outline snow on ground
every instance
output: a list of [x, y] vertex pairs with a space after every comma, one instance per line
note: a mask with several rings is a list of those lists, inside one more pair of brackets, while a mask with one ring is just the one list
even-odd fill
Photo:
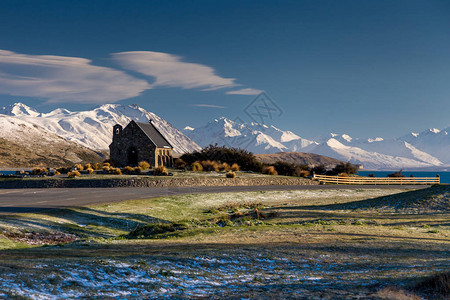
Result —
[[[49, 259], [36, 263], [29, 261], [25, 267], [9, 271], [4, 270], [0, 274], [0, 297], [30, 297], [34, 299], [51, 299], [95, 297], [102, 298], [134, 298], [223, 297], [229, 294], [239, 298], [251, 292], [253, 295], [278, 292], [283, 292], [285, 296], [296, 297], [307, 295], [312, 292], [317, 293], [326, 289], [328, 296], [340, 296], [347, 289], [355, 294], [354, 287], [363, 292], [365, 286], [379, 285], [377, 274], [383, 274], [389, 271], [406, 272], [408, 268], [388, 260], [385, 264], [374, 266], [363, 264], [370, 261], [371, 257], [364, 255], [354, 257], [344, 264], [335, 263], [333, 255], [317, 255], [313, 257], [299, 257], [295, 259], [288, 259], [284, 257], [272, 257], [266, 253], [253, 256], [239, 254], [231, 255], [224, 253], [215, 255], [179, 256], [162, 255], [158, 257], [152, 256], [144, 256], [128, 258], [83, 258], [75, 260]], [[414, 266], [416, 272], [427, 272], [427, 266]]]

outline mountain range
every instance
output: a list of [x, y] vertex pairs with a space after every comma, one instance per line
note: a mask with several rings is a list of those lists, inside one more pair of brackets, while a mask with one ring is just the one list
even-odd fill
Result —
[[255, 123], [241, 123], [223, 117], [214, 120], [198, 128], [186, 127], [183, 132], [202, 147], [216, 143], [220, 145], [232, 146], [244, 148], [255, 153], [300, 152], [314, 153], [357, 164], [361, 164], [363, 168], [377, 170], [406, 168], [413, 169], [450, 166], [450, 128], [441, 130], [435, 129], [427, 130], [421, 133], [412, 133], [396, 139], [384, 139], [380, 137], [364, 139], [353, 138], [346, 134], [338, 134], [332, 133], [309, 140], [301, 137], [290, 131], [284, 131], [272, 126]]
[[[305, 139], [290, 131], [285, 131], [270, 125], [238, 122], [222, 117], [214, 120], [198, 128], [186, 127], [181, 131], [159, 116], [136, 105], [106, 104], [89, 111], [72, 112], [63, 108], [56, 109], [48, 113], [42, 113], [20, 102], [0, 109], [0, 138], [5, 142], [16, 144], [27, 149], [39, 149], [49, 147], [48, 145], [59, 145], [51, 153], [61, 153], [73, 161], [80, 160], [80, 156], [107, 153], [108, 147], [112, 139], [112, 127], [116, 124], [126, 125], [132, 120], [147, 122], [151, 120], [174, 147], [174, 152], [180, 153], [191, 152], [211, 144], [215, 144], [246, 149], [256, 154], [265, 154], [283, 152], [300, 152], [313, 153], [344, 161], [360, 164], [366, 169], [380, 170], [406, 168], [410, 169], [443, 168], [450, 165], [450, 127], [442, 130], [430, 129], [420, 133], [411, 133], [395, 139], [371, 138], [365, 139], [353, 138], [346, 134], [338, 134], [332, 133], [310, 139]], [[66, 149], [78, 149], [71, 152]], [[42, 146], [35, 143], [44, 142]]]
[[0, 109], [0, 114], [11, 116], [38, 126], [43, 129], [49, 132], [57, 135], [67, 140], [98, 151], [103, 151], [107, 150], [112, 140], [112, 129], [114, 125], [119, 124], [125, 126], [132, 120], [140, 122], [148, 122], [153, 119], [155, 125], [174, 147], [174, 152], [183, 153], [198, 150], [201, 148], [168, 122], [155, 114], [135, 105], [106, 104], [89, 111], [72, 112], [66, 109], [59, 108], [48, 113], [40, 113], [36, 110], [21, 103], [17, 103]]

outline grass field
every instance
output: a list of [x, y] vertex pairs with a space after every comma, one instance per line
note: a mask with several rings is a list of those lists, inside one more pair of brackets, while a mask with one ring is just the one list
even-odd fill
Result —
[[442, 295], [422, 294], [422, 290], [414, 290], [415, 282], [426, 276], [449, 270], [450, 264], [450, 186], [436, 186], [428, 189], [414, 191], [371, 189], [250, 192], [174, 196], [60, 210], [50, 210], [32, 214], [18, 214], [0, 217], [0, 297], [61, 298], [92, 297], [105, 298], [202, 298], [206, 297], [259, 298], [280, 298], [328, 299], [408, 297], [415, 300], [413, 293], [428, 298], [446, 298]]

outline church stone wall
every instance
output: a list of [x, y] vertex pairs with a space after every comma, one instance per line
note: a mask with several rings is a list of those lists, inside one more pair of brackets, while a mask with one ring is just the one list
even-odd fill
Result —
[[[122, 167], [130, 165], [137, 165], [138, 162], [142, 161], [146, 161], [150, 163], [153, 168], [156, 164], [155, 153], [156, 147], [151, 142], [144, 132], [133, 122], [131, 122], [122, 130], [120, 124], [113, 127], [113, 141], [110, 147], [110, 157], [115, 166]], [[135, 150], [135, 154], [131, 153]]]

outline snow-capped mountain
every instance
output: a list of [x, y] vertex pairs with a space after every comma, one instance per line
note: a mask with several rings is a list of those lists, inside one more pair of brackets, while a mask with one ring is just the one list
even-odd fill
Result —
[[185, 127], [183, 130], [184, 133], [202, 147], [214, 144], [243, 148], [255, 153], [270, 153], [290, 151], [299, 151], [310, 145], [316, 143], [300, 137], [289, 131], [283, 131], [275, 127], [256, 123], [243, 124], [223, 117], [221, 117], [199, 128]]
[[74, 142], [71, 142], [36, 125], [13, 116], [0, 115], [0, 147], [2, 148], [0, 156], [0, 165], [5, 166], [30, 166], [41, 165], [48, 166], [63, 165], [69, 163], [77, 163], [84, 160], [99, 161], [103, 159], [99, 154]]
[[450, 127], [441, 130], [434, 128], [426, 130], [420, 133], [411, 133], [400, 138], [402, 140], [410, 144], [416, 148], [429, 154], [437, 158], [441, 161], [446, 165], [450, 165]]
[[0, 110], [0, 114], [8, 115], [34, 124], [50, 132], [69, 140], [95, 150], [107, 150], [112, 140], [112, 129], [115, 124], [120, 124], [125, 127], [132, 120], [140, 122], [147, 122], [152, 119], [155, 125], [169, 141], [174, 147], [174, 152], [183, 153], [198, 150], [201, 148], [168, 122], [155, 114], [135, 105], [106, 104], [90, 111], [72, 112], [66, 109], [60, 108], [47, 113], [40, 113], [33, 109], [21, 103], [16, 103]]
[[318, 154], [363, 165], [364, 169], [423, 168], [437, 166], [450, 165], [450, 144], [448, 130], [432, 130], [396, 139], [384, 139], [380, 137], [365, 139], [353, 138], [349, 135], [332, 133], [316, 137], [312, 140], [305, 139], [289, 131], [284, 131], [272, 126], [253, 123], [245, 124], [239, 123], [222, 117], [198, 128], [187, 127], [182, 131], [202, 147], [215, 143], [228, 146], [244, 148], [258, 154], [281, 152], [305, 152]]

